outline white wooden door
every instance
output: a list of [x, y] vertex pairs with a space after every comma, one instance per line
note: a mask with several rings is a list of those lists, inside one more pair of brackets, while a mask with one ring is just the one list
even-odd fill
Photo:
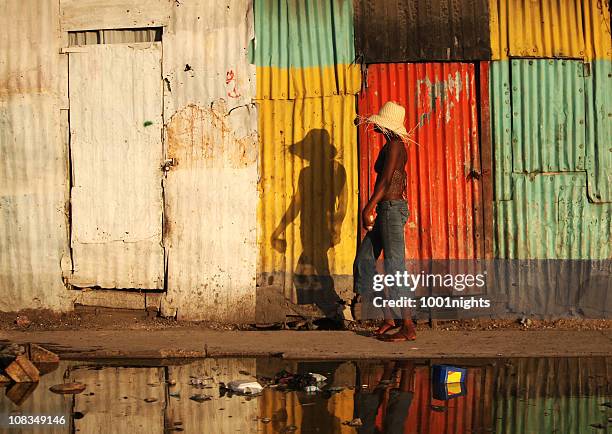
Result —
[[71, 203], [71, 240], [73, 267], [69, 282], [78, 287], [163, 289], [164, 255], [162, 240], [163, 196], [162, 191], [162, 90], [161, 43], [139, 44], [94, 45], [74, 48], [69, 54], [70, 138], [72, 176]]

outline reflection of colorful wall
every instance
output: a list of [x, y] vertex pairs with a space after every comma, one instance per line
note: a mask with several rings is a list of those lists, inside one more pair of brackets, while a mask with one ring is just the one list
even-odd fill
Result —
[[318, 0], [279, 2], [265, 0], [255, 2], [256, 43], [253, 55], [257, 68], [257, 99], [259, 108], [260, 162], [259, 249], [258, 279], [260, 284], [284, 286], [284, 294], [294, 302], [308, 303], [321, 296], [320, 289], [352, 298], [352, 263], [356, 247], [357, 185], [357, 155], [356, 132], [352, 122], [355, 116], [355, 94], [360, 88], [360, 69], [354, 62], [352, 3], [348, 1], [328, 1]]

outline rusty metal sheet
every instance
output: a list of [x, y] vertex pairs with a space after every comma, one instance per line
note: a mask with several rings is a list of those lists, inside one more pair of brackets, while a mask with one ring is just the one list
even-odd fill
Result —
[[76, 287], [163, 289], [164, 255], [162, 244], [162, 224], [163, 196], [161, 183], [162, 147], [162, 116], [161, 43], [140, 44], [101, 45], [81, 47], [78, 52], [70, 52], [70, 119], [72, 178], [71, 201], [72, 224], [71, 237], [73, 272], [67, 279]]
[[450, 60], [457, 61], [490, 59], [491, 55], [489, 36], [489, 0], [483, 0], [365, 0], [354, 0], [355, 8], [355, 32], [356, 54], [366, 63]]
[[355, 115], [355, 101], [353, 95], [291, 100], [268, 100], [259, 102], [260, 152], [260, 192], [258, 244], [259, 248], [258, 278], [262, 284], [283, 286], [286, 298], [298, 304], [320, 303], [323, 310], [331, 314], [339, 295], [347, 299], [352, 299], [352, 266], [355, 254], [357, 226], [357, 156], [356, 133], [353, 123]]
[[69, 253], [66, 207], [68, 192], [67, 158], [65, 144], [60, 132], [64, 117], [60, 83], [63, 76], [59, 54], [61, 38], [58, 27], [58, 4], [33, 0], [17, 2], [5, 2], [0, 17], [0, 80], [0, 153], [3, 157], [0, 163], [0, 228], [0, 286], [4, 293], [0, 301], [0, 311], [13, 311], [27, 307], [66, 310], [71, 306], [62, 280], [61, 265]]
[[253, 61], [257, 66], [257, 99], [292, 99], [306, 97], [316, 97], [357, 93], [360, 88], [360, 67], [354, 63], [355, 57], [353, 27], [353, 9], [352, 2], [348, 0], [292, 0], [280, 2], [273, 0], [257, 0], [254, 5], [256, 42], [253, 48]]
[[254, 67], [248, 64], [247, 49], [253, 36], [252, 4], [249, 0], [229, 1], [198, 0], [189, 2], [173, 2], [170, 22], [164, 32], [163, 43], [165, 158], [175, 160], [164, 181], [164, 241], [167, 259], [167, 293], [162, 302], [162, 313], [184, 319], [232, 322], [253, 322], [255, 317], [257, 200], [257, 110], [251, 103], [254, 96]]
[[506, 59], [510, 57], [525, 57], [548, 58], [556, 57], [594, 59], [612, 59], [612, 40], [610, 30], [610, 15], [609, 2], [600, 0], [568, 0], [561, 2], [557, 0], [490, 0], [491, 19], [490, 19], [492, 55], [494, 60]]
[[[387, 100], [396, 101], [406, 107], [406, 128], [413, 131], [412, 139], [419, 144], [410, 143], [406, 169], [408, 176], [408, 204], [410, 215], [406, 227], [406, 256], [411, 259], [461, 259], [480, 258], [484, 255], [483, 232], [483, 212], [477, 105], [476, 67], [471, 63], [421, 63], [417, 64], [375, 64], [368, 67], [368, 81], [364, 92], [359, 95], [358, 108], [360, 115], [375, 113]], [[384, 142], [382, 136], [363, 126], [359, 128], [360, 170], [360, 206], [364, 207], [373, 191], [375, 181], [374, 162]]]
[[137, 0], [59, 0], [61, 27], [62, 31], [96, 30], [103, 29], [124, 29], [138, 27], [159, 27], [167, 25], [169, 20], [173, 2], [166, 0], [149, 0], [145, 2]]

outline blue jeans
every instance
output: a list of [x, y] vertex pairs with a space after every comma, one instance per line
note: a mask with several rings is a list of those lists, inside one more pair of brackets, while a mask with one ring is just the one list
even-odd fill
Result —
[[[382, 201], [376, 207], [377, 215], [373, 229], [364, 237], [356, 256], [354, 267], [355, 286], [358, 293], [368, 298], [374, 294], [373, 287], [373, 277], [377, 273], [376, 262], [382, 252], [384, 252], [384, 266], [386, 274], [394, 274], [398, 271], [402, 273], [406, 270], [405, 257], [405, 242], [404, 229], [409, 213], [406, 200], [392, 200], [390, 201]], [[387, 288], [389, 298], [397, 298], [397, 288]]]

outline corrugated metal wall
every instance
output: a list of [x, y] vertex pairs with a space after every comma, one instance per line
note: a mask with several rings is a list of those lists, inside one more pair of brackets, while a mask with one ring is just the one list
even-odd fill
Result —
[[354, 0], [355, 10], [356, 52], [367, 63], [448, 60], [454, 61], [488, 59], [491, 55], [488, 29], [489, 25], [489, 0]]
[[171, 314], [177, 309], [179, 318], [245, 322], [255, 321], [255, 280], [257, 253], [256, 235], [257, 219], [257, 114], [252, 102], [254, 96], [254, 68], [248, 63], [247, 49], [254, 34], [251, 0], [201, 0], [188, 2], [173, 2], [171, 16], [163, 38], [164, 117], [166, 125], [166, 158], [176, 160], [165, 181], [165, 240], [167, 260], [167, 295], [162, 306], [164, 313]]
[[593, 61], [589, 64], [590, 74], [585, 83], [586, 107], [586, 135], [587, 139], [586, 152], [586, 168], [588, 176], [588, 194], [591, 201], [597, 203], [605, 202], [612, 203], [612, 152], [611, 148], [612, 138], [612, 59], [599, 59]]
[[492, 62], [490, 70], [491, 119], [496, 173], [496, 255], [505, 258], [535, 259], [540, 258], [579, 259], [605, 259], [610, 257], [612, 204], [603, 202], [608, 198], [610, 169], [610, 152], [603, 152], [609, 145], [611, 124], [609, 103], [605, 97], [612, 92], [611, 79], [605, 72], [609, 61], [586, 63], [576, 60], [537, 59], [529, 60], [513, 59], [509, 61]]
[[352, 290], [351, 275], [356, 243], [357, 205], [357, 152], [356, 133], [353, 121], [355, 114], [355, 99], [351, 95], [300, 99], [292, 101], [263, 101], [259, 102], [260, 156], [260, 188], [259, 227], [258, 238], [260, 249], [259, 273], [262, 284], [283, 284], [287, 297], [301, 302], [313, 297], [310, 286], [297, 284], [293, 290], [292, 274], [320, 276], [327, 283], [321, 283], [333, 291], [330, 275], [336, 279], [337, 292]]
[[[10, 3], [0, 41], [3, 53], [9, 53], [1, 62], [0, 145], [7, 158], [3, 159], [9, 177], [2, 187], [1, 211], [9, 229], [3, 232], [0, 246], [3, 251], [0, 275], [8, 296], [2, 299], [2, 310], [43, 307], [65, 310], [73, 297], [62, 283], [62, 268], [69, 278], [72, 270], [69, 252], [68, 131], [67, 56], [59, 51], [69, 45], [67, 31], [164, 26], [162, 72], [158, 78], [159, 88], [163, 90], [163, 103], [157, 115], [163, 111], [165, 149], [162, 157], [175, 159], [164, 181], [164, 242], [166, 249], [162, 270], [166, 273], [167, 293], [163, 303], [164, 313], [190, 319], [213, 319], [227, 321], [250, 321], [254, 319], [255, 308], [257, 173], [257, 114], [252, 101], [255, 96], [254, 68], [247, 60], [249, 42], [254, 36], [251, 0], [221, 2], [209, 0], [182, 2], [157, 1], [144, 8], [133, 1], [81, 2], [62, 0], [59, 4], [42, 7], [36, 2]], [[113, 258], [91, 258], [106, 282], [117, 282], [121, 267], [113, 267]], [[139, 255], [129, 267], [133, 277], [146, 269], [147, 255]], [[152, 286], [138, 278], [130, 287]], [[163, 158], [158, 158], [154, 171], [160, 170]]]
[[530, 57], [551, 58], [556, 57], [593, 59], [598, 58], [612, 58], [612, 42], [610, 30], [609, 0], [490, 0], [490, 19], [492, 58], [496, 60], [511, 57]]
[[360, 89], [360, 68], [354, 62], [353, 25], [353, 6], [350, 0], [291, 0], [279, 2], [275, 0], [259, 0], [255, 2], [256, 38], [253, 58], [257, 68], [257, 99], [289, 99], [347, 94], [354, 94]]
[[[407, 163], [409, 219], [406, 225], [406, 258], [423, 259], [463, 259], [483, 257], [483, 207], [479, 145], [479, 124], [477, 112], [477, 86], [475, 65], [464, 63], [418, 63], [414, 64], [377, 64], [368, 66], [365, 90], [359, 95], [359, 114], [365, 116], [374, 113], [388, 100], [395, 101], [406, 107], [406, 127], [414, 132], [412, 137], [418, 144], [410, 143]], [[360, 206], [364, 207], [373, 191], [376, 176], [373, 170], [374, 162], [384, 142], [383, 137], [362, 124], [360, 128]]]
[[0, 175], [0, 285], [2, 292], [0, 311], [12, 311], [27, 307], [66, 310], [70, 305], [62, 279], [62, 263], [69, 256], [67, 215], [68, 181], [67, 149], [62, 130], [67, 124], [67, 102], [61, 97], [64, 84], [66, 61], [58, 55], [62, 42], [60, 35], [57, 3], [27, 0], [5, 2], [0, 17], [0, 87]]
[[317, 303], [328, 315], [335, 315], [340, 298], [352, 299], [352, 264], [356, 247], [357, 185], [357, 149], [355, 128], [352, 122], [355, 116], [355, 93], [360, 89], [360, 68], [354, 64], [353, 25], [352, 2], [339, 0], [326, 1], [320, 0], [277, 2], [267, 1], [255, 2], [256, 40], [254, 58], [257, 65], [257, 97], [259, 108], [260, 152], [259, 260], [258, 280], [261, 285], [281, 285], [286, 297], [299, 304]]

